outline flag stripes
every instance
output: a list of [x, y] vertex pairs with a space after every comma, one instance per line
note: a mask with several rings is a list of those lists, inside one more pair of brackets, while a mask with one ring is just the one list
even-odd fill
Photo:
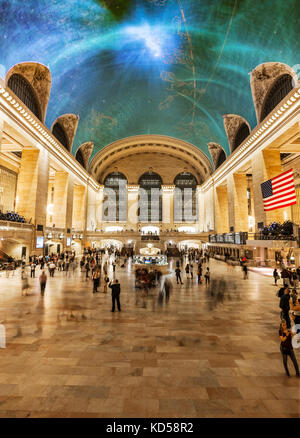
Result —
[[289, 206], [297, 203], [294, 181], [293, 168], [261, 184], [262, 196], [263, 196], [264, 210], [269, 211]]

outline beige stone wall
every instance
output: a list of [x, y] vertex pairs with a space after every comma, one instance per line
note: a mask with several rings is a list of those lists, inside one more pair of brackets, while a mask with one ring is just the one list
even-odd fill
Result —
[[18, 260], [20, 260], [22, 255], [22, 247], [26, 247], [26, 257], [28, 260], [28, 257], [31, 252], [31, 244], [27, 243], [23, 243], [6, 240], [0, 240], [0, 250], [4, 252], [6, 254]]
[[0, 165], [0, 210], [4, 212], [9, 211], [14, 211], [15, 209], [16, 188], [17, 184], [17, 174], [4, 167]]
[[294, 170], [294, 178], [297, 201], [297, 204], [294, 205], [290, 207], [290, 215], [289, 219], [290, 219], [295, 223], [299, 225], [300, 225], [300, 156], [297, 157], [297, 158], [283, 166], [283, 170], [286, 171], [292, 169]]

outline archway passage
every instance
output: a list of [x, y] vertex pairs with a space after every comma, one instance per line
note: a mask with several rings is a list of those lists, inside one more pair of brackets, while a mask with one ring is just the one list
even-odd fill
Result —
[[250, 134], [250, 130], [247, 124], [246, 123], [242, 123], [240, 127], [239, 127], [237, 131], [233, 142], [232, 151], [234, 151]]
[[63, 128], [60, 123], [57, 122], [53, 127], [52, 131], [54, 135], [61, 144], [68, 150], [69, 150], [68, 140], [65, 132]]
[[216, 169], [221, 166], [226, 159], [226, 156], [224, 151], [223, 148], [220, 152], [220, 153], [217, 160]]
[[263, 121], [267, 116], [282, 100], [293, 88], [292, 79], [291, 75], [287, 74], [283, 74], [278, 78], [270, 89], [266, 96], [265, 101], [263, 105], [261, 114], [260, 121]]
[[41, 119], [41, 113], [38, 101], [36, 97], [33, 89], [27, 80], [19, 74], [15, 73], [8, 79], [8, 86], [16, 95], [29, 109], [40, 121]]
[[139, 180], [140, 189], [139, 207], [138, 214], [141, 222], [162, 222], [162, 199], [161, 192], [162, 180], [160, 176], [155, 172], [149, 171], [141, 176]]
[[85, 168], [84, 158], [83, 157], [82, 152], [79, 148], [77, 152], [76, 151], [76, 155], [75, 157], [77, 161], [81, 164], [81, 166]]

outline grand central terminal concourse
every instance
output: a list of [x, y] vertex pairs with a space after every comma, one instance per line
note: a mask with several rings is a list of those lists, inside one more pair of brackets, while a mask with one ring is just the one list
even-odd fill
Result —
[[67, 0], [0, 0], [0, 418], [98, 418], [107, 419], [300, 418], [300, 43], [299, 35], [300, 5], [298, 0], [255, 2], [251, 0]]

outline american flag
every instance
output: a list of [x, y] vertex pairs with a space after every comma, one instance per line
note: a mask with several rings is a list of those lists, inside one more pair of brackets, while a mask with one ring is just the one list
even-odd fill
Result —
[[284, 172], [277, 176], [261, 184], [262, 195], [263, 197], [264, 210], [268, 211], [289, 206], [297, 203], [294, 181], [293, 170], [292, 168], [291, 170]]

